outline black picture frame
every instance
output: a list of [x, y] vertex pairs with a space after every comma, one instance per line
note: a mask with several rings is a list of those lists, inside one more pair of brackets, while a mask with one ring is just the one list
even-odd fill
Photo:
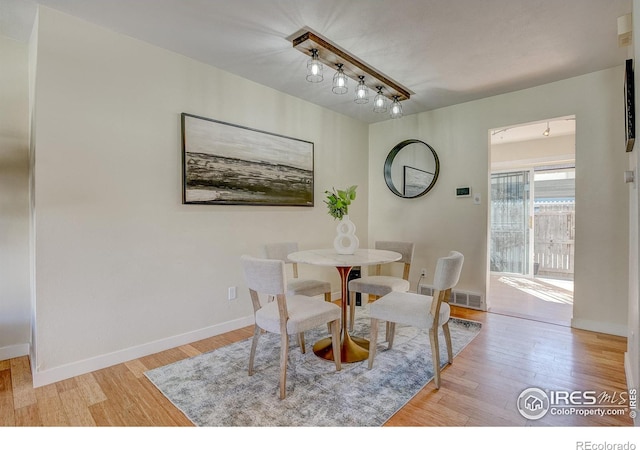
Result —
[[624, 91], [625, 115], [625, 138], [626, 152], [632, 152], [635, 140], [635, 99], [634, 97], [635, 93], [634, 82], [633, 59], [627, 59], [625, 66]]
[[434, 173], [406, 165], [403, 168], [403, 197], [408, 198], [412, 198], [423, 194], [431, 184], [435, 175]]
[[314, 144], [311, 142], [182, 112], [181, 117], [182, 139], [182, 204], [289, 206], [314, 206]]

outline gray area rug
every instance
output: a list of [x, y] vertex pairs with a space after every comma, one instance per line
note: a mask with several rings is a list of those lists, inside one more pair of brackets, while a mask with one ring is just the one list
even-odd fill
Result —
[[[225, 347], [146, 372], [146, 377], [178, 408], [197, 426], [381, 426], [427, 384], [433, 377], [433, 369], [428, 332], [397, 324], [393, 350], [386, 351], [383, 321], [379, 334], [378, 350], [372, 371], [367, 369], [367, 361], [343, 364], [341, 372], [336, 372], [334, 363], [319, 358], [311, 351], [314, 342], [329, 335], [325, 327], [306, 332], [307, 353], [303, 355], [292, 336], [287, 375], [287, 398], [279, 400], [279, 336], [270, 333], [262, 334], [257, 348], [254, 375], [249, 377], [247, 372], [251, 338]], [[451, 318], [450, 325], [454, 354], [458, 353], [480, 333], [481, 323]], [[368, 337], [369, 328], [368, 307], [357, 307], [358, 318], [352, 336]], [[447, 361], [444, 339], [441, 332], [441, 361]]]

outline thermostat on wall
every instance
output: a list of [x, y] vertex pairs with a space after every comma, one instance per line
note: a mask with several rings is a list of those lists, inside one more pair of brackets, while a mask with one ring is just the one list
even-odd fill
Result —
[[470, 197], [471, 195], [471, 189], [469, 186], [466, 186], [462, 187], [457, 187], [456, 190], [456, 197]]

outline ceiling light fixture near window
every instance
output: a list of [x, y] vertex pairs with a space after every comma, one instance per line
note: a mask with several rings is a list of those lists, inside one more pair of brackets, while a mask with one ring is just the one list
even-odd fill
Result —
[[332, 91], [336, 94], [343, 94], [347, 93], [348, 89], [347, 82], [347, 77], [344, 72], [342, 67], [344, 67], [342, 63], [335, 64], [338, 68], [333, 78], [333, 86]]
[[547, 127], [543, 133], [544, 136], [549, 136], [550, 133], [549, 122], [547, 122]]
[[360, 104], [364, 104], [369, 102], [368, 93], [368, 88], [365, 83], [364, 80], [365, 77], [361, 75], [357, 78], [360, 80], [356, 88], [355, 99], [354, 98], [355, 103]]
[[314, 48], [315, 49], [311, 49], [311, 57], [307, 63], [307, 74], [306, 79], [310, 82], [317, 83], [323, 81], [323, 65], [320, 61], [318, 57], [318, 50]]
[[377, 94], [374, 99], [374, 112], [379, 113], [383, 113], [387, 111], [387, 99], [382, 92], [382, 86], [377, 86]]
[[402, 107], [397, 96], [394, 96], [394, 98], [393, 102], [391, 106], [390, 116], [394, 119], [402, 117], [403, 113]]

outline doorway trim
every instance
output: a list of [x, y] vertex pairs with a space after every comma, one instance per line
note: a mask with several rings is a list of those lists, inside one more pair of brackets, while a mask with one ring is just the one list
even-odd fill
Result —
[[[530, 171], [531, 177], [531, 187], [529, 207], [531, 221], [533, 221], [533, 185], [535, 169], [559, 168], [561, 166], [576, 166], [575, 127], [575, 115], [546, 119], [535, 122], [517, 124], [488, 130], [488, 138], [489, 144], [487, 188], [488, 195], [487, 204], [487, 229], [486, 268], [487, 291], [486, 304], [487, 311], [491, 311], [491, 285], [492, 275], [498, 274], [491, 271], [492, 220], [492, 189], [492, 174], [501, 172]], [[536, 154], [535, 143], [536, 139], [548, 139], [548, 136], [542, 137], [544, 128], [549, 128], [550, 122], [553, 135], [554, 123], [562, 121], [565, 130], [564, 134], [560, 133], [557, 137], [564, 136], [568, 137], [554, 141], [556, 148]], [[510, 159], [508, 153], [504, 152], [496, 157], [495, 146], [500, 145], [496, 140], [496, 136], [504, 136], [506, 143], [511, 143], [513, 147], [529, 145], [531, 151], [527, 158], [522, 157]], [[507, 136], [520, 128], [529, 133], [537, 126], [543, 126], [538, 136], [534, 134], [528, 139], [515, 139], [511, 142]], [[527, 274], [522, 276], [534, 277], [533, 252], [533, 237], [529, 241], [529, 266]], [[529, 233], [533, 234], [535, 225], [531, 224]], [[509, 150], [510, 146], [505, 146], [502, 150]], [[565, 149], [569, 145], [573, 146]]]

